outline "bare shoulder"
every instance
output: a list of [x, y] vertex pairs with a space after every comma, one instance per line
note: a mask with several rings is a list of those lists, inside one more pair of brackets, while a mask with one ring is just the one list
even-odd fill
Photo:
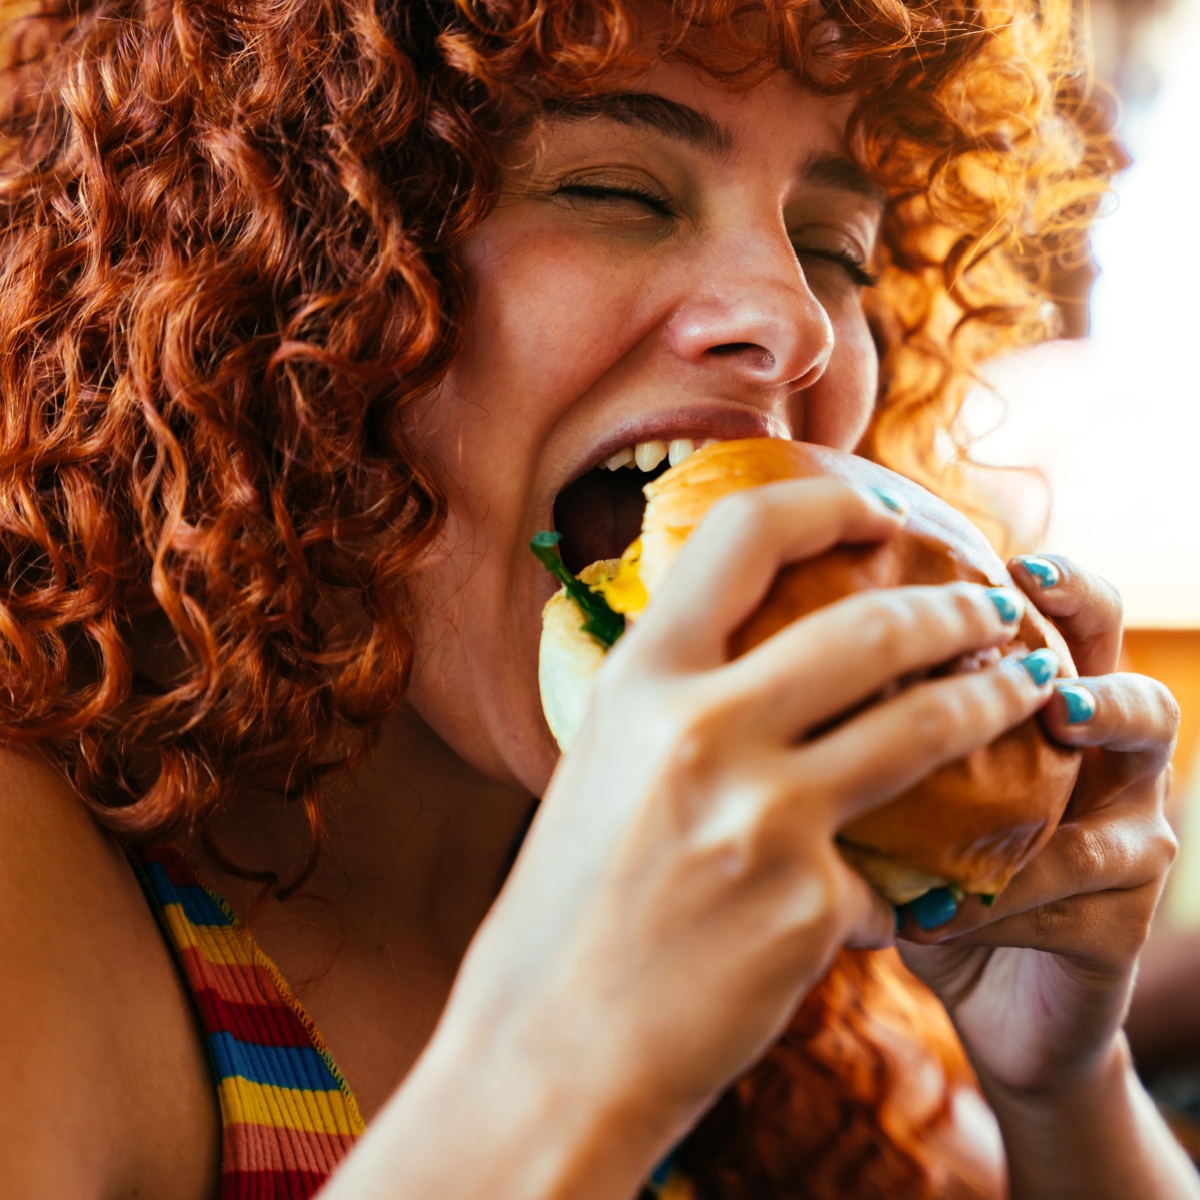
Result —
[[63, 1199], [149, 1194], [171, 1200], [206, 1200], [215, 1193], [219, 1125], [200, 1034], [169, 952], [120, 846], [97, 826], [67, 780], [35, 755], [0, 748], [0, 1046], [10, 1069], [8, 1086], [0, 1090], [0, 1195]]

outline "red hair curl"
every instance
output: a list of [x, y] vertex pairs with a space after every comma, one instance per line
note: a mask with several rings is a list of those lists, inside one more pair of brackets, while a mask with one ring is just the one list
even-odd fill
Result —
[[[1078, 253], [1115, 161], [1107, 132], [1090, 124], [1067, 0], [766, 0], [683, 0], [652, 6], [617, 0], [128, 0], [0, 0], [0, 741], [37, 745], [64, 770], [100, 823], [125, 837], [158, 838], [268, 788], [306, 806], [317, 849], [323, 779], [362, 757], [405, 692], [413, 654], [404, 584], [440, 529], [446, 504], [405, 429], [408, 414], [441, 380], [459, 348], [469, 309], [455, 250], [488, 213], [497, 192], [499, 148], [548, 100], [610, 90], [665, 53], [697, 59], [717, 77], [747, 85], [781, 66], [820, 91], [856, 94], [848, 145], [886, 194], [878, 287], [867, 300], [884, 370], [876, 415], [864, 450], [894, 467], [950, 487], [934, 449], [983, 358], [1046, 336], [1055, 319], [1045, 291], [1050, 253]], [[697, 1133], [692, 1163], [713, 1197], [749, 1197], [745, 1179], [772, 1180], [779, 1196], [834, 1194], [804, 1189], [769, 1123], [778, 1079], [802, 1079], [787, 1038], [740, 1088], [737, 1170]], [[170, 633], [179, 663], [146, 662], [146, 630]], [[838, 1175], [843, 1194], [868, 1195], [870, 1165]], [[836, 978], [802, 1013], [837, 1011]], [[884, 1133], [920, 1163], [917, 1133]]]

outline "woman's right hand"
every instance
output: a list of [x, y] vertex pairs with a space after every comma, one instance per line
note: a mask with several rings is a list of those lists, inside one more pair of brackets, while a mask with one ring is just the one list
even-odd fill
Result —
[[894, 940], [893, 911], [840, 856], [833, 840], [840, 827], [1031, 715], [1051, 694], [1012, 659], [985, 670], [916, 684], [828, 729], [828, 724], [908, 673], [1011, 638], [1014, 631], [982, 586], [910, 587], [858, 594], [803, 618], [734, 662], [726, 661], [728, 636], [759, 605], [781, 565], [818, 554], [837, 543], [886, 539], [902, 522], [875, 494], [829, 479], [772, 484], [722, 499], [692, 536], [646, 614], [615, 646], [597, 677], [590, 709], [570, 753], [561, 759], [516, 867], [464, 960], [441, 1027], [503, 1057], [511, 1071], [533, 1070], [574, 1103], [604, 1104], [641, 1138], [647, 1167], [780, 1033], [801, 997], [843, 945], [878, 948]]

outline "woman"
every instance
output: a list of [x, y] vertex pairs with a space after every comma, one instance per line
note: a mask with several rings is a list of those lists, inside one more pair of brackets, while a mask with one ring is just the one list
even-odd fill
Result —
[[[525, 548], [571, 482], [627, 446], [757, 434], [857, 447], [917, 470], [979, 356], [1038, 332], [1037, 240], [1070, 239], [1102, 192], [1103, 148], [1073, 100], [1066, 14], [1053, 7], [697, 5], [415, 3], [103, 3], [82, 14], [13, 17], [0, 288], [5, 654], [2, 883], [7, 971], [0, 1022], [19, 1086], [5, 1089], [0, 1185], [13, 1196], [214, 1195], [322, 1195], [628, 1196], [773, 1039], [839, 947], [890, 944], [894, 914], [835, 853], [838, 826], [1039, 709], [1054, 737], [1091, 749], [1070, 821], [990, 912], [972, 903], [929, 934], [905, 927], [908, 960], [945, 1001], [1000, 1125], [1014, 1196], [1195, 1196], [1197, 1184], [1130, 1072], [1120, 1027], [1141, 943], [1174, 848], [1160, 808], [1175, 719], [1171, 699], [1150, 680], [1114, 675], [1120, 607], [1105, 584], [1060, 558], [1044, 580], [1017, 568], [1028, 598], [1061, 623], [1095, 704], [1081, 723], [1019, 662], [917, 688], [797, 747], [806, 732], [909, 670], [1006, 639], [999, 611], [973, 587], [855, 597], [778, 634], [768, 655], [723, 663], [724, 633], [755, 605], [778, 565], [843, 540], [886, 539], [903, 519], [878, 497], [822, 482], [769, 488], [712, 513], [647, 618], [611, 654], [580, 742], [560, 763], [539, 712], [534, 661], [539, 610], [552, 586]], [[572, 536], [605, 539], [594, 509]], [[262, 1009], [277, 1037], [253, 1056]], [[543, 801], [514, 866], [533, 796]], [[900, 623], [906, 638], [859, 636]]]

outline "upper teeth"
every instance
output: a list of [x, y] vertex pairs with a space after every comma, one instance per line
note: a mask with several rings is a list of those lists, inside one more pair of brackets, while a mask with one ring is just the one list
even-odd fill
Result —
[[624, 447], [605, 459], [600, 465], [609, 470], [635, 466], [644, 472], [651, 472], [667, 457], [671, 467], [684, 460], [696, 450], [713, 444], [720, 439], [710, 438], [698, 442], [690, 438], [678, 438], [670, 441], [658, 440], [647, 441]]

